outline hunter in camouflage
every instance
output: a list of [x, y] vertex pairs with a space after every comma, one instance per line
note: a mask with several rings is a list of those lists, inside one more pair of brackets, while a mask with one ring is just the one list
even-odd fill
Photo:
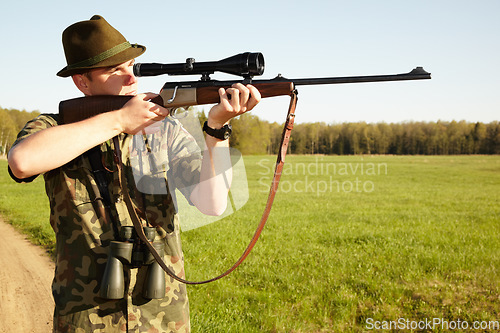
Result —
[[[185, 277], [179, 222], [175, 204], [175, 189], [179, 190], [189, 203], [205, 214], [214, 215], [221, 214], [226, 208], [230, 177], [223, 177], [215, 166], [231, 164], [224, 154], [216, 154], [216, 149], [228, 150], [228, 141], [216, 135], [233, 118], [254, 108], [260, 101], [260, 92], [251, 85], [236, 84], [229, 88], [219, 90], [220, 102], [210, 109], [205, 125], [213, 133], [206, 135], [202, 155], [196, 140], [170, 114], [170, 110], [151, 102], [158, 94], [137, 92], [137, 79], [133, 72], [134, 59], [146, 51], [144, 46], [130, 43], [100, 16], [96, 15], [89, 20], [75, 23], [63, 31], [63, 44], [68, 65], [56, 74], [62, 77], [71, 77], [75, 85], [85, 96], [104, 95], [130, 95], [130, 100], [119, 109], [107, 112], [70, 124], [60, 124], [58, 114], [43, 114], [26, 124], [8, 154], [9, 173], [17, 182], [28, 182], [43, 174], [50, 205], [50, 222], [56, 236], [56, 266], [52, 289], [55, 304], [53, 332], [190, 332], [189, 310], [186, 286], [165, 275], [166, 285], [164, 297], [144, 297], [143, 292], [148, 266], [123, 264], [124, 292], [122, 297], [103, 297], [100, 292], [112, 245], [123, 241], [121, 232], [131, 226], [131, 213], [137, 213], [143, 225], [153, 228], [156, 242], [164, 245], [164, 261], [178, 277]], [[121, 152], [124, 178], [119, 176], [116, 152]], [[96, 160], [105, 167], [105, 173], [96, 172]], [[126, 199], [129, 195], [132, 201], [130, 207]]]

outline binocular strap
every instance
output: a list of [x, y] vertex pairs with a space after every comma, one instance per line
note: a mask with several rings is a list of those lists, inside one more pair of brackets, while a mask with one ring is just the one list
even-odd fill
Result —
[[193, 285], [204, 284], [218, 280], [226, 276], [236, 269], [247, 257], [256, 243], [264, 227], [269, 216], [276, 192], [277, 192], [287, 150], [290, 137], [294, 122], [297, 99], [297, 90], [293, 89], [290, 94], [291, 98], [286, 120], [283, 130], [273, 178], [265, 208], [259, 224], [249, 244], [239, 259], [227, 270], [223, 273], [210, 279], [202, 281], [189, 281], [179, 277], [173, 272], [167, 266], [152, 244], [148, 241], [139, 218], [135, 210], [126, 186], [126, 181], [123, 169], [121, 154], [117, 137], [113, 138], [116, 153], [119, 176], [121, 187], [123, 191], [124, 199], [131, 217], [134, 227], [140, 239], [148, 248], [150, 252], [158, 263], [167, 274], [174, 279], [182, 283]]

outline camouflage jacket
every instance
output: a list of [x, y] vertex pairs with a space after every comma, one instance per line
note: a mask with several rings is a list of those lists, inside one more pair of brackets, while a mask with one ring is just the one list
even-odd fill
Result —
[[[148, 299], [143, 297], [142, 290], [148, 265], [137, 268], [124, 266], [125, 286], [125, 297], [118, 300], [103, 299], [98, 295], [107, 261], [109, 244], [118, 237], [117, 232], [121, 227], [132, 225], [123, 197], [116, 171], [107, 173], [109, 194], [112, 202], [109, 209], [105, 209], [88, 157], [84, 154], [63, 166], [44, 174], [47, 195], [50, 202], [50, 223], [56, 235], [56, 266], [52, 289], [55, 302], [54, 323], [54, 332], [190, 332], [188, 301], [186, 287], [166, 275], [166, 293], [163, 299]], [[175, 192], [164, 185], [162, 190], [140, 192], [135, 185], [141, 182], [137, 174], [163, 179], [159, 184], [167, 184], [177, 187], [187, 199], [193, 184], [198, 181], [201, 164], [200, 150], [194, 139], [174, 120], [166, 118], [161, 133], [147, 136], [147, 147], [153, 150], [148, 152], [144, 143], [146, 137], [121, 134], [119, 138], [129, 193], [144, 223], [148, 222], [157, 229], [155, 241], [162, 241], [165, 245], [164, 261], [178, 276], [184, 277], [184, 262], [181, 247], [179, 223], [175, 207]], [[58, 116], [44, 114], [27, 123], [14, 145], [35, 132], [57, 125]], [[112, 171], [117, 168], [113, 163], [113, 143], [105, 142], [100, 146], [105, 166]], [[153, 155], [159, 167], [151, 166], [149, 155]]]

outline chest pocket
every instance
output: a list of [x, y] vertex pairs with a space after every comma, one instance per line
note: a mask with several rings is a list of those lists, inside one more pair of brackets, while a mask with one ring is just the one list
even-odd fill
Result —
[[51, 171], [45, 174], [46, 191], [49, 199], [51, 211], [51, 224], [58, 237], [65, 237], [73, 241], [83, 233], [88, 242], [99, 244], [103, 233], [110, 230], [111, 226], [106, 226], [100, 218], [103, 214], [98, 212], [101, 205], [98, 202], [98, 192], [97, 187], [87, 161], [80, 157], [57, 169]]
[[46, 192], [52, 206], [59, 211], [65, 208], [61, 206], [78, 206], [95, 201], [99, 193], [95, 182], [93, 179], [92, 172], [88, 163], [81, 157], [78, 158], [68, 163], [60, 168], [56, 169], [45, 174]]

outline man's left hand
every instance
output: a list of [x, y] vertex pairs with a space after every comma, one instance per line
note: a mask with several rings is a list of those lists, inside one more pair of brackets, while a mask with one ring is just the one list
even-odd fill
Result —
[[240, 83], [236, 83], [231, 86], [232, 87], [227, 89], [221, 88], [219, 89], [220, 103], [212, 107], [208, 115], [208, 126], [212, 128], [221, 128], [233, 118], [253, 109], [261, 100], [260, 92], [252, 85], [244, 85]]

